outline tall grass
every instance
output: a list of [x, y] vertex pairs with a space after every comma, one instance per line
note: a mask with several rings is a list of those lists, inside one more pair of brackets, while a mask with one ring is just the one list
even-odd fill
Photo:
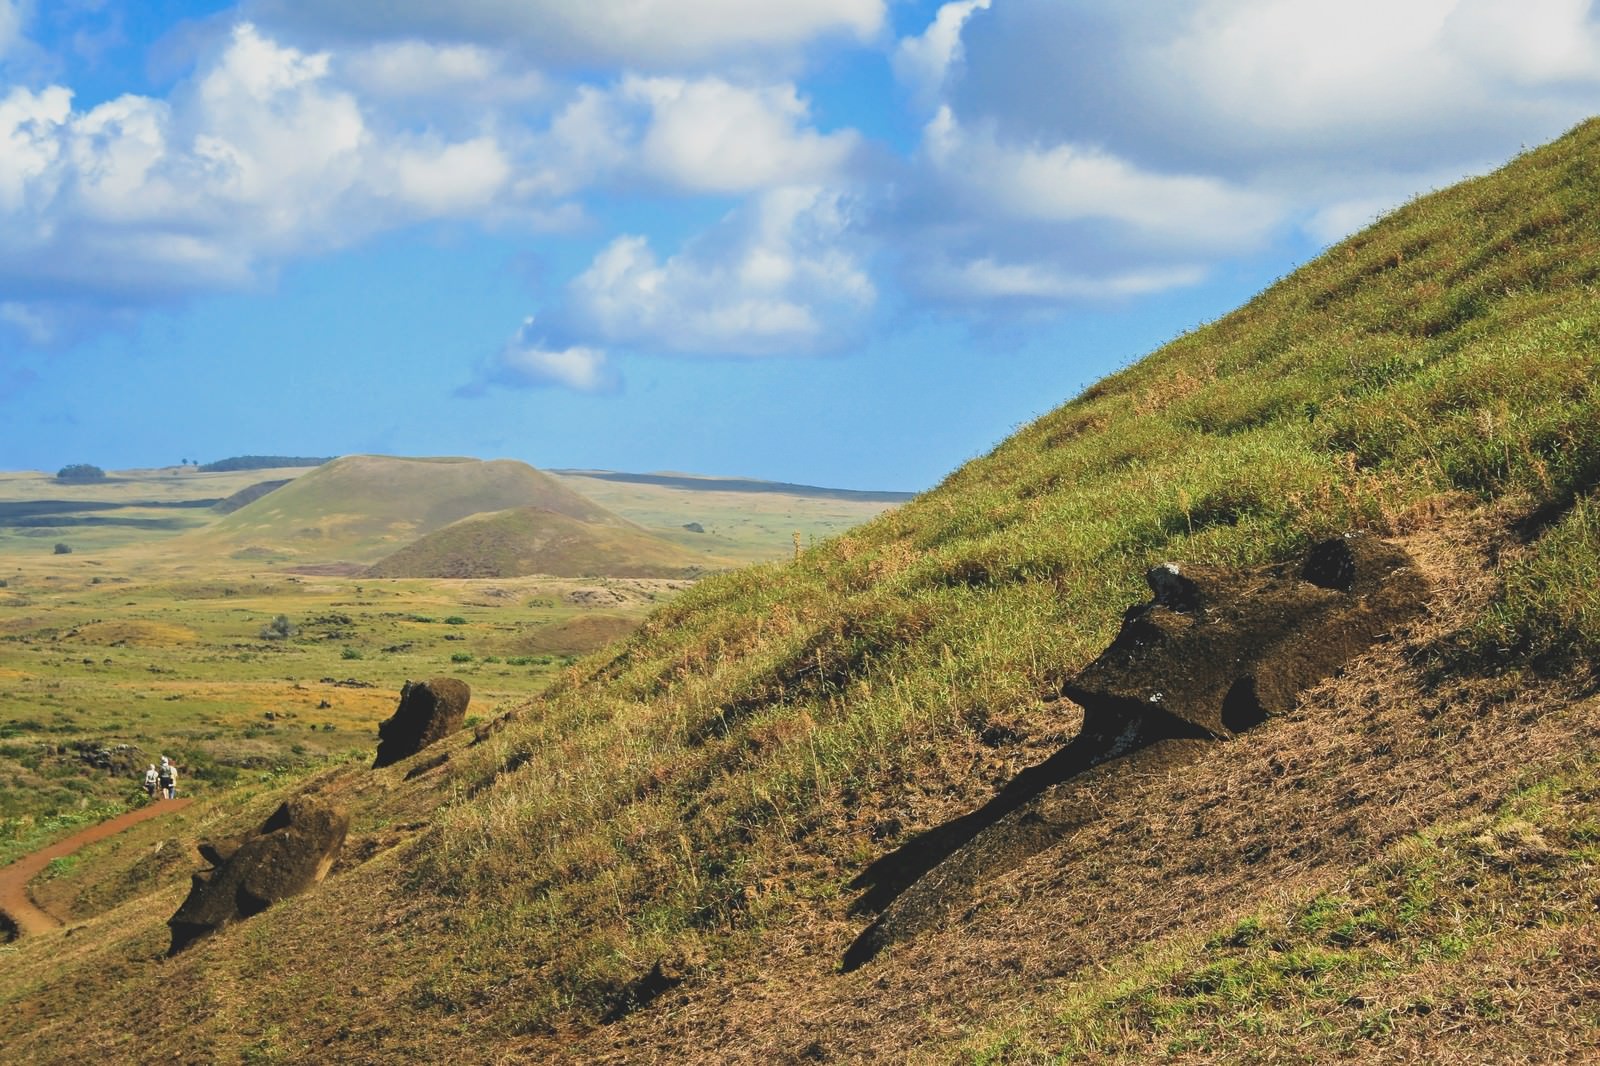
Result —
[[981, 737], [997, 716], [1051, 729], [1042, 701], [1107, 642], [1125, 606], [1141, 596], [1143, 570], [1165, 557], [1243, 564], [1281, 558], [1314, 539], [1355, 527], [1397, 533], [1444, 493], [1571, 510], [1538, 540], [1483, 626], [1504, 651], [1549, 662], [1558, 649], [1600, 648], [1594, 488], [1600, 472], [1595, 365], [1600, 343], [1600, 123], [1590, 123], [1498, 173], [1410, 203], [1230, 314], [1105, 380], [951, 475], [934, 491], [785, 565], [767, 565], [711, 579], [655, 615], [625, 644], [575, 665], [528, 716], [458, 763], [467, 785], [493, 787], [447, 810], [416, 870], [414, 886], [469, 902], [476, 921], [495, 931], [474, 950], [504, 957], [450, 976], [443, 998], [488, 995], [471, 974], [524, 973], [525, 992], [506, 1024], [538, 1026], [565, 1012], [601, 1014], [652, 964], [710, 965], [780, 916], [839, 892], [849, 875], [904, 833], [937, 820], [1004, 779]]

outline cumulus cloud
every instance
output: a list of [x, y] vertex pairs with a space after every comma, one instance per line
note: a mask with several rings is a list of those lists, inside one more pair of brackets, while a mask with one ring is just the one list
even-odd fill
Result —
[[[30, 321], [50, 319], [48, 302], [96, 295], [110, 306], [248, 280], [265, 264], [355, 241], [380, 228], [416, 220], [481, 213], [495, 203], [509, 183], [512, 165], [493, 136], [452, 140], [430, 132], [382, 131], [372, 123], [355, 96], [330, 78], [330, 56], [281, 46], [248, 24], [240, 24], [221, 53], [170, 101], [126, 94], [81, 112], [73, 107], [71, 91], [59, 86], [36, 91], [16, 87], [0, 100], [0, 273], [14, 306], [5, 319], [15, 329]], [[35, 339], [44, 331], [31, 326], [20, 331]]]
[[621, 384], [609, 365], [607, 352], [616, 349], [695, 356], [767, 357], [809, 355], [835, 349], [857, 334], [878, 295], [856, 248], [848, 206], [842, 193], [819, 186], [792, 186], [770, 190], [750, 200], [672, 255], [662, 259], [645, 236], [627, 235], [610, 241], [566, 288], [559, 305], [536, 321], [530, 318], [466, 391], [469, 395], [488, 386], [562, 386], [579, 391], [606, 391]]
[[738, 85], [717, 77], [681, 78], [627, 76], [610, 88], [583, 86], [555, 118], [544, 141], [543, 164], [527, 180], [532, 187], [552, 195], [569, 192], [591, 182], [643, 180], [694, 193], [744, 193], [783, 184], [824, 182], [838, 174], [859, 146], [859, 136], [851, 129], [822, 134], [810, 126], [809, 106], [793, 84]]
[[1138, 5], [1102, 5], [1083, 0], [1014, 0], [968, 19], [962, 33], [963, 63], [947, 100], [964, 122], [990, 118], [1012, 139], [1096, 144], [1147, 167], [1186, 166], [1237, 179], [1279, 168], [1297, 182], [1323, 163], [1388, 171], [1500, 159], [1524, 141], [1550, 138], [1591, 113], [1600, 83], [1600, 19], [1591, 0], [1537, 0], [1511, 5], [1492, 0], [1420, 0], [1402, 5], [1359, 0], [1335, 5], [1309, 5], [1292, 0], [1158, 0]]
[[1600, 17], [1592, 0], [1539, 0], [1513, 6], [1489, 0], [1423, 0], [1398, 6], [1375, 0], [1312, 6], [1293, 0], [1159, 0], [1137, 5], [1109, 5], [1083, 0], [954, 0], [895, 48], [895, 73], [933, 115], [902, 184], [902, 211], [886, 223], [909, 284], [926, 298], [980, 305], [1110, 298], [1198, 282], [1209, 264], [1295, 230], [1315, 242], [1334, 241], [1416, 194], [1482, 170], [1526, 143], [1550, 138], [1593, 111], [1600, 94]]
[[1119, 224], [1149, 244], [1236, 248], [1258, 242], [1276, 219], [1279, 207], [1268, 198], [1200, 174], [1166, 174], [1148, 171], [1099, 148], [1068, 143], [1050, 145], [1001, 143], [991, 126], [972, 131], [961, 125], [948, 107], [943, 107], [924, 131], [924, 153], [940, 180], [962, 190], [975, 210], [1050, 223], [1093, 219]]
[[378, 39], [409, 37], [512, 44], [543, 63], [574, 66], [613, 65], [656, 70], [679, 69], [734, 57], [793, 50], [825, 36], [865, 42], [878, 33], [885, 21], [885, 0], [786, 0], [782, 3], [753, 3], [748, 0], [540, 0], [457, 0], [447, 5], [428, 0], [395, 0], [379, 5], [366, 0], [258, 0], [253, 7], [264, 16], [332, 34]]
[[340, 71], [353, 87], [373, 98], [402, 98], [415, 100], [441, 96], [458, 97], [477, 102], [521, 100], [536, 97], [550, 90], [546, 81], [537, 71], [521, 67], [499, 51], [471, 44], [439, 44], [418, 39], [376, 43], [345, 56], [339, 64]]
[[560, 387], [581, 392], [611, 392], [619, 388], [620, 380], [609, 365], [606, 353], [601, 349], [578, 345], [557, 349], [550, 348], [533, 319], [529, 317], [492, 363], [483, 382], [464, 391], [469, 395], [481, 391], [482, 385], [491, 384], [513, 387]]
[[662, 260], [642, 235], [614, 239], [569, 286], [562, 320], [574, 330], [613, 345], [640, 346], [689, 354], [766, 355], [805, 354], [833, 347], [855, 327], [858, 316], [876, 300], [876, 289], [848, 242], [848, 210], [841, 195], [818, 186], [795, 186], [766, 191], [674, 255]]
[[966, 22], [976, 11], [989, 9], [992, 0], [955, 0], [940, 6], [934, 19], [921, 35], [903, 38], [897, 46], [892, 61], [896, 77], [909, 87], [924, 107], [936, 101], [952, 68], [963, 56], [961, 33]]

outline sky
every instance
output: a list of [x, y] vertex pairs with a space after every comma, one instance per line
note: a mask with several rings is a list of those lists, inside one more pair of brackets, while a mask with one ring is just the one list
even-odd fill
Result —
[[0, 0], [0, 468], [53, 470], [80, 461], [116, 470], [248, 454], [331, 455], [361, 452], [517, 458], [541, 467], [694, 472], [866, 489], [920, 490], [1107, 374], [1227, 310], [1412, 196], [1488, 171], [1600, 111], [1600, 15], [1587, 0], [1148, 0], [1135, 4], [1055, 0], [279, 0]]

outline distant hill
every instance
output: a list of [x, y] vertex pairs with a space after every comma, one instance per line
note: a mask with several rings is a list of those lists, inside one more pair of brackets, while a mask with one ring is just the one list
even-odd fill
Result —
[[290, 483], [293, 479], [280, 479], [258, 482], [238, 491], [227, 497], [212, 504], [212, 509], [222, 514], [230, 514], [270, 493]]
[[257, 545], [289, 550], [309, 558], [371, 563], [394, 552], [397, 548], [469, 515], [533, 506], [593, 525], [634, 529], [624, 519], [575, 493], [527, 464], [512, 460], [483, 461], [465, 458], [404, 458], [364, 455], [339, 458], [299, 477], [220, 520], [207, 534], [237, 545]]
[[540, 507], [522, 507], [469, 516], [427, 535], [369, 568], [370, 577], [504, 578], [540, 574], [564, 577], [682, 577], [706, 566], [708, 560], [637, 527], [589, 522]]
[[212, 473], [264, 469], [307, 467], [317, 467], [333, 461], [333, 457], [323, 457], [319, 458], [279, 456], [247, 455], [234, 457], [202, 465], [197, 468], [200, 472]]
[[902, 503], [913, 499], [916, 494], [910, 492], [840, 489], [809, 485], [740, 478], [720, 478], [689, 474], [659, 473], [643, 474], [601, 470], [551, 468], [548, 472], [558, 476], [590, 478], [603, 481], [631, 484], [659, 486], [698, 492], [726, 492], [766, 494], [875, 503]]

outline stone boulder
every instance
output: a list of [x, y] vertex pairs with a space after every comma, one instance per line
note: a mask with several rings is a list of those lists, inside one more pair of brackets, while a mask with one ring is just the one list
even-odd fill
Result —
[[410, 756], [462, 727], [470, 697], [470, 687], [464, 682], [456, 678], [438, 677], [422, 682], [405, 682], [395, 714], [379, 725], [379, 744], [373, 768], [388, 766]]
[[1085, 709], [1085, 731], [1137, 741], [1133, 734], [1151, 730], [1225, 738], [1289, 709], [1300, 692], [1331, 674], [1400, 623], [1422, 611], [1429, 586], [1403, 548], [1363, 534], [1350, 534], [1317, 544], [1300, 559], [1287, 564], [1242, 570], [1163, 563], [1146, 574], [1153, 599], [1129, 609], [1114, 643], [1064, 687], [1064, 694]]
[[346, 811], [315, 798], [301, 797], [283, 803], [258, 829], [239, 840], [202, 842], [198, 849], [214, 868], [193, 874], [190, 894], [168, 922], [172, 938], [169, 954], [176, 954], [195, 940], [215, 932], [230, 923], [253, 916], [277, 901], [299, 894], [320, 882], [339, 856], [348, 830], [349, 817]]

